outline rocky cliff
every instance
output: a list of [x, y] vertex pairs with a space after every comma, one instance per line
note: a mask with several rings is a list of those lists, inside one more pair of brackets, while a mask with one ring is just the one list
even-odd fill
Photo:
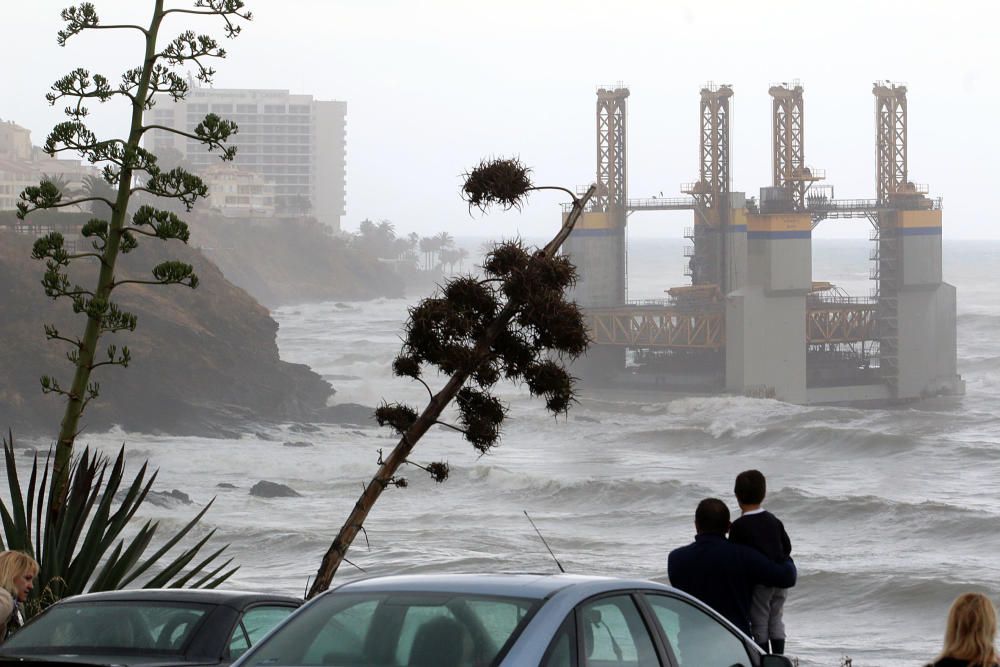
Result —
[[[101, 396], [88, 407], [83, 421], [88, 429], [102, 429], [117, 423], [127, 430], [181, 434], [218, 434], [252, 428], [255, 422], [328, 419], [326, 401], [333, 391], [330, 385], [306, 366], [280, 361], [276, 344], [277, 324], [252, 296], [226, 279], [221, 271], [199, 251], [176, 242], [165, 243], [146, 238], [138, 250], [121, 258], [117, 276], [148, 279], [151, 266], [172, 257], [193, 264], [201, 280], [198, 288], [127, 285], [116, 291], [116, 301], [139, 316], [136, 332], [105, 336], [98, 351], [102, 359], [108, 342], [130, 347], [133, 361], [128, 368], [104, 367], [95, 370], [92, 379], [101, 383]], [[40, 282], [44, 266], [30, 257], [32, 239], [0, 226], [0, 429], [14, 428], [16, 434], [56, 434], [64, 403], [61, 397], [41, 395], [39, 376], [53, 375], [68, 389], [74, 368], [66, 359], [67, 344], [44, 339], [43, 323], [55, 323], [64, 335], [82, 336], [84, 316], [74, 316], [66, 299], [55, 303], [44, 296]], [[94, 266], [72, 277], [86, 288], [94, 285]]]

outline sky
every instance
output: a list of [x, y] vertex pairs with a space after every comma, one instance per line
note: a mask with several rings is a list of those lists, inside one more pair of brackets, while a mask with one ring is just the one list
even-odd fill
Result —
[[[833, 3], [780, 0], [504, 0], [247, 0], [255, 16], [237, 40], [225, 43], [230, 56], [217, 65], [216, 88], [279, 88], [347, 102], [347, 213], [341, 226], [352, 231], [363, 218], [391, 220], [399, 230], [430, 234], [444, 229], [457, 236], [552, 236], [558, 227], [561, 198], [555, 193], [535, 194], [522, 212], [470, 214], [459, 196], [463, 173], [484, 156], [516, 156], [532, 167], [535, 183], [573, 187], [593, 181], [596, 170], [595, 92], [600, 85], [628, 85], [628, 196], [679, 196], [680, 183], [697, 180], [699, 90], [707, 81], [733, 85], [732, 189], [753, 194], [770, 183], [770, 84], [799, 80], [805, 89], [805, 151], [807, 164], [824, 170], [839, 199], [875, 196], [874, 81], [889, 79], [909, 87], [909, 178], [944, 200], [944, 234], [947, 239], [1000, 239], [997, 208], [991, 205], [1000, 135], [990, 124], [1000, 106], [1000, 59], [993, 41], [1000, 3], [928, 0], [843, 0]], [[56, 78], [80, 65], [115, 79], [142, 58], [137, 33], [90, 32], [59, 48], [55, 38], [65, 0], [1, 0], [5, 19], [0, 27], [0, 117], [30, 128], [36, 145], [62, 116], [43, 97]], [[629, 218], [630, 235], [680, 238], [693, 213], [636, 213]], [[147, 22], [153, 0], [95, 0], [103, 22]], [[128, 132], [123, 107], [92, 108], [91, 127], [107, 137]], [[816, 229], [816, 237], [867, 238], [867, 221], [826, 221]], [[164, 30], [169, 37], [188, 28], [221, 36], [217, 21], [176, 14]], [[168, 6], [189, 6], [194, 0], [167, 0]]]

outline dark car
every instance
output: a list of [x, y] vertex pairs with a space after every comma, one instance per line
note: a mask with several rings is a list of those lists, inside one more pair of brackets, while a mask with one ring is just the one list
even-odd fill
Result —
[[302, 604], [302, 600], [289, 596], [214, 590], [151, 589], [84, 594], [61, 600], [34, 618], [0, 646], [0, 665], [19, 660], [27, 663], [71, 663], [133, 665], [225, 665], [238, 658], [280, 621]]
[[317, 597], [289, 618], [239, 660], [235, 667], [792, 667], [785, 656], [763, 655], [755, 643], [728, 621], [692, 597], [669, 586], [650, 581], [568, 575], [536, 575], [522, 574], [468, 575], [451, 574], [377, 577], [344, 584]]

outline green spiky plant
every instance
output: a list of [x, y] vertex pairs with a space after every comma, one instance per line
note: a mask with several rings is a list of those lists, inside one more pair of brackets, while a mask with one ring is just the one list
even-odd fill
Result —
[[[495, 204], [505, 209], [519, 208], [531, 191], [555, 189], [572, 197], [572, 208], [555, 237], [541, 249], [527, 249], [519, 240], [496, 244], [483, 262], [484, 279], [466, 276], [449, 279], [439, 292], [410, 309], [402, 350], [393, 363], [394, 374], [422, 383], [430, 398], [422, 412], [402, 404], [384, 404], [374, 413], [379, 424], [394, 429], [401, 438], [385, 459], [380, 453], [378, 470], [359, 498], [324, 557], [306, 597], [312, 597], [327, 589], [376, 501], [388, 486], [406, 487], [407, 479], [396, 474], [405, 463], [417, 467], [441, 483], [450, 475], [447, 462], [419, 463], [409, 459], [414, 448], [432, 426], [442, 425], [458, 431], [482, 455], [498, 444], [507, 408], [491, 391], [500, 380], [525, 383], [532, 395], [544, 397], [547, 409], [555, 415], [565, 414], [574, 400], [574, 381], [563, 365], [553, 357], [574, 359], [585, 351], [590, 341], [581, 312], [575, 303], [566, 299], [566, 290], [576, 283], [576, 269], [566, 257], [557, 254], [597, 188], [593, 184], [581, 198], [561, 187], [532, 185], [529, 170], [517, 159], [486, 160], [466, 174], [463, 196], [470, 206], [484, 211]], [[450, 378], [436, 394], [422, 376], [427, 366]], [[460, 426], [440, 422], [440, 416], [454, 399], [458, 410]]]
[[[124, 534], [129, 522], [146, 499], [158, 473], [147, 474], [147, 464], [143, 465], [131, 481], [126, 481], [124, 448], [119, 451], [113, 462], [106, 456], [85, 449], [71, 464], [67, 499], [63, 509], [53, 521], [45, 506], [53, 501], [52, 490], [46, 483], [49, 478], [51, 457], [47, 456], [41, 466], [36, 452], [26, 486], [21, 485], [15, 459], [14, 439], [3, 438], [3, 445], [10, 506], [0, 499], [0, 523], [3, 529], [0, 548], [27, 552], [39, 562], [40, 570], [26, 608], [27, 615], [32, 615], [59, 598], [80, 593], [119, 589], [140, 584], [147, 588], [166, 587], [215, 588], [239, 569], [231, 566], [232, 558], [220, 562], [225, 546], [194, 562], [214, 533], [210, 532], [189, 547], [176, 552], [175, 548], [191, 531], [209, 509], [211, 501], [188, 523], [151, 554], [146, 553], [157, 533], [158, 523], [148, 520], [128, 538]], [[177, 554], [168, 562], [166, 557], [172, 552]]]
[[[86, 203], [105, 203], [109, 219], [93, 218], [82, 227], [81, 236], [91, 240], [92, 251], [68, 252], [62, 234], [52, 232], [36, 241], [32, 256], [45, 262], [46, 269], [42, 283], [47, 297], [70, 300], [74, 313], [87, 317], [83, 333], [77, 336], [59, 331], [54, 325], [45, 325], [46, 337], [69, 345], [67, 356], [74, 367], [73, 381], [67, 388], [54, 376], [41, 377], [42, 391], [63, 396], [67, 400], [56, 444], [51, 478], [52, 494], [48, 509], [55, 521], [67, 497], [74, 443], [80, 428], [80, 420], [89, 402], [99, 395], [100, 384], [91, 380], [92, 371], [101, 366], [128, 366], [132, 354], [126, 346], [108, 345], [105, 356], [97, 353], [102, 334], [135, 330], [137, 316], [120, 308], [111, 298], [115, 289], [130, 283], [196, 287], [198, 280], [191, 265], [177, 261], [165, 261], [152, 268], [150, 280], [120, 280], [115, 273], [118, 257], [135, 249], [141, 237], [188, 242], [188, 226], [174, 213], [143, 204], [130, 215], [130, 199], [138, 193], [182, 203], [189, 209], [208, 192], [201, 179], [181, 168], [160, 169], [155, 155], [141, 146], [145, 133], [155, 129], [198, 141], [210, 150], [218, 149], [223, 160], [233, 160], [236, 148], [224, 145], [237, 130], [236, 124], [209, 113], [191, 132], [144, 123], [144, 114], [161, 99], [184, 100], [190, 88], [186, 80], [175, 69], [192, 66], [199, 81], [210, 84], [216, 71], [206, 63], [227, 55], [212, 36], [186, 30], [162, 46], [158, 41], [164, 20], [175, 14], [222, 18], [227, 38], [235, 38], [240, 32], [239, 21], [252, 19], [242, 0], [194, 0], [192, 8], [165, 8], [163, 0], [152, 0], [153, 10], [149, 26], [102, 23], [92, 2], [70, 6], [60, 13], [66, 25], [57, 33], [60, 47], [79, 34], [103, 30], [138, 32], [143, 40], [142, 63], [124, 73], [116, 86], [104, 76], [79, 67], [55, 82], [46, 98], [52, 106], [63, 100], [68, 120], [55, 125], [43, 148], [50, 155], [71, 151], [102, 168], [102, 177], [114, 192], [113, 199], [97, 192], [67, 200], [55, 183], [48, 179], [21, 192], [17, 217], [22, 218], [37, 210], [54, 209]], [[90, 113], [86, 103], [122, 100], [131, 108], [128, 138], [99, 139], [83, 122]], [[73, 283], [69, 276], [69, 265], [79, 262], [97, 263], [96, 285], [89, 288]]]

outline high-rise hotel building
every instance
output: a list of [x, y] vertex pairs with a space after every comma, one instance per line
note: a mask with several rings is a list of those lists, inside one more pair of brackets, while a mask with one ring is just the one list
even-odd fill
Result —
[[[233, 164], [240, 170], [257, 174], [273, 187], [274, 205], [277, 215], [313, 215], [321, 222], [335, 229], [340, 229], [340, 219], [346, 212], [346, 101], [315, 101], [311, 95], [291, 95], [288, 90], [192, 88], [185, 100], [175, 103], [163, 98], [146, 115], [145, 122], [190, 132], [210, 112], [237, 123], [239, 131], [229, 142], [239, 147]], [[165, 149], [176, 149], [197, 174], [199, 169], [219, 164], [218, 151], [210, 152], [198, 141], [167, 132], [152, 129], [147, 136], [147, 148], [160, 155]]]

